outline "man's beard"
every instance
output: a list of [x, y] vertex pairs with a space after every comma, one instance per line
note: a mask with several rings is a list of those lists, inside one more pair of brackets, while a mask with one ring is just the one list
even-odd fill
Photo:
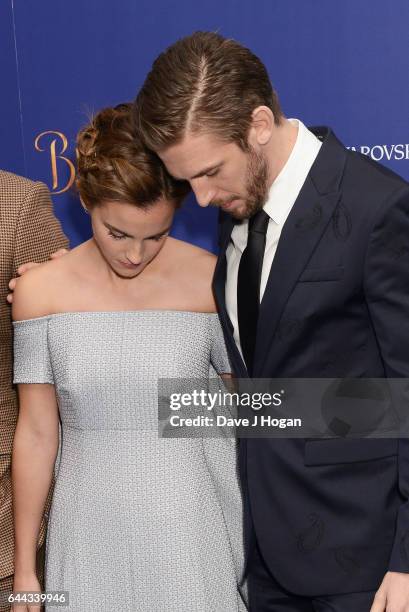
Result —
[[237, 200], [243, 200], [243, 205], [230, 211], [225, 211], [235, 218], [240, 220], [252, 217], [257, 212], [262, 209], [267, 200], [269, 190], [268, 179], [268, 164], [265, 158], [262, 154], [257, 152], [254, 148], [250, 147], [248, 154], [248, 160], [246, 172], [245, 185], [246, 194], [245, 198], [238, 196], [234, 196], [225, 202], [217, 203], [219, 207]]
[[267, 200], [269, 191], [268, 178], [268, 163], [264, 156], [256, 151], [251, 146], [249, 153], [246, 177], [246, 191], [247, 195], [245, 201], [245, 209], [241, 211], [238, 218], [242, 219], [249, 218], [262, 209]]

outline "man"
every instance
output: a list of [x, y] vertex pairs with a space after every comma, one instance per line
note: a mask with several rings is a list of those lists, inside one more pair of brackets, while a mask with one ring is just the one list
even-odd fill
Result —
[[[0, 323], [0, 509], [0, 612], [9, 610], [11, 606], [2, 603], [6, 593], [12, 592], [14, 565], [12, 495], [11, 496], [10, 465], [13, 437], [16, 424], [18, 407], [16, 393], [12, 383], [12, 333], [11, 310], [6, 301], [9, 280], [17, 275], [20, 266], [27, 261], [44, 261], [58, 249], [68, 246], [68, 242], [63, 233], [60, 224], [53, 214], [52, 205], [48, 191], [45, 185], [39, 182], [34, 182], [5, 171], [0, 171]], [[40, 582], [43, 576], [43, 561], [46, 524], [44, 519], [41, 527], [38, 544], [38, 569]]]
[[[300, 121], [285, 118], [262, 62], [249, 50], [215, 33], [198, 33], [177, 42], [157, 58], [135, 102], [135, 117], [147, 146], [156, 152], [174, 177], [189, 181], [200, 206], [215, 205], [221, 207], [221, 249], [213, 283], [233, 368], [238, 377], [361, 378], [409, 376], [409, 260], [409, 186], [403, 179], [361, 155], [347, 150], [328, 127], [308, 130]], [[246, 498], [246, 527], [249, 543], [247, 570], [252, 611], [372, 612], [409, 610], [409, 440], [340, 438], [323, 440], [283, 439], [249, 439], [240, 441], [241, 472]]]

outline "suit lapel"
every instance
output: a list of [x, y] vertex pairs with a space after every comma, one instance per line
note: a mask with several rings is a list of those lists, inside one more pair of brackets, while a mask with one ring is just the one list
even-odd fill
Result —
[[340, 198], [339, 186], [346, 158], [346, 150], [329, 130], [325, 140], [296, 201], [283, 227], [260, 308], [255, 357], [254, 376], [261, 377], [264, 365], [286, 303], [298, 279], [306, 265], [331, 218]]

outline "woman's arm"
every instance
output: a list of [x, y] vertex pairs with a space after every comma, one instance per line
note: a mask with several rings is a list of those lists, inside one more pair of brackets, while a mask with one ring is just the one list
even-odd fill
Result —
[[[13, 307], [13, 320], [22, 322], [22, 327], [15, 328], [14, 361], [14, 381], [18, 383], [19, 405], [19, 412], [12, 453], [12, 481], [15, 545], [15, 556], [14, 591], [37, 591], [41, 588], [36, 576], [36, 561], [37, 543], [45, 504], [52, 480], [54, 463], [57, 455], [59, 440], [59, 425], [58, 410], [47, 343], [47, 316], [50, 312], [51, 296], [50, 292], [55, 283], [49, 272], [50, 263], [27, 272], [18, 284]], [[39, 610], [40, 606], [30, 605], [25, 608], [16, 607], [21, 612]], [[33, 320], [28, 325], [27, 320]]]
[[58, 410], [54, 386], [50, 384], [19, 384], [18, 388], [19, 398], [19, 415], [14, 440], [12, 456], [12, 480], [15, 535], [15, 579], [19, 582], [36, 574], [36, 560], [37, 540], [45, 504], [51, 483], [59, 442], [59, 427]]

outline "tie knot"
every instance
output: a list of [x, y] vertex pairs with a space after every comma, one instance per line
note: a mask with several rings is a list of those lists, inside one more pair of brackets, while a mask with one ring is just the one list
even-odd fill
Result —
[[249, 232], [254, 232], [266, 235], [270, 217], [266, 212], [262, 209], [250, 218], [249, 223]]

